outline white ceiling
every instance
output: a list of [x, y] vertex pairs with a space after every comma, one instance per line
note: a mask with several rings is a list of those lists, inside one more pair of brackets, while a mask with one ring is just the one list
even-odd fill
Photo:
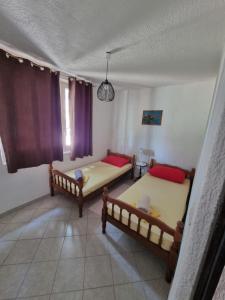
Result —
[[95, 81], [103, 80], [105, 72], [105, 52], [118, 47], [125, 47], [124, 51], [113, 54], [110, 62], [110, 78], [114, 84], [153, 86], [173, 84], [209, 79], [215, 76], [218, 71], [225, 35], [225, 0], [219, 0], [69, 0], [3, 0], [0, 5], [0, 39], [6, 42], [20, 50], [37, 56], [65, 71], [79, 75]]

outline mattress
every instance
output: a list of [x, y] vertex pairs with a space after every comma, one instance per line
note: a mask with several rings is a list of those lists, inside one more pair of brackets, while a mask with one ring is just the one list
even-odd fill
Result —
[[[183, 184], [175, 183], [152, 176], [148, 172], [139, 180], [118, 197], [118, 199], [129, 204], [133, 206], [141, 199], [142, 195], [145, 194], [149, 196], [151, 200], [151, 207], [160, 214], [159, 219], [166, 224], [175, 230], [177, 222], [181, 220], [185, 211], [187, 195], [188, 195], [190, 184], [190, 180], [186, 178]], [[161, 247], [165, 250], [169, 251], [173, 242], [173, 236], [164, 233]], [[152, 226], [150, 240], [154, 243], [158, 244], [160, 235], [160, 230], [157, 226]], [[140, 234], [147, 238], [148, 224], [145, 220], [141, 221]], [[137, 231], [138, 220], [136, 216], [132, 214], [131, 219], [131, 229]], [[122, 218], [122, 223], [128, 225], [128, 213], [123, 209]], [[114, 218], [119, 219], [119, 208], [115, 204], [114, 209]], [[108, 214], [111, 215], [112, 213], [112, 208], [111, 204], [108, 204]]]
[[[82, 170], [84, 176], [88, 178], [84, 185], [82, 192], [83, 192], [83, 196], [87, 196], [87, 195], [104, 186], [111, 181], [130, 170], [131, 170], [132, 166], [132, 164], [127, 164], [121, 168], [99, 161], [98, 162], [92, 163], [78, 169]], [[74, 173], [75, 169], [65, 172], [66, 175], [72, 178], [75, 178]], [[72, 188], [74, 189], [74, 185]]]

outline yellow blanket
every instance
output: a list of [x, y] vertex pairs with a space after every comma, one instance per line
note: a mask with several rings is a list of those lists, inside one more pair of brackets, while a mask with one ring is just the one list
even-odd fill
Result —
[[[120, 168], [100, 161], [93, 163], [80, 168], [78, 169], [81, 169], [83, 174], [86, 179], [86, 181], [83, 188], [83, 195], [86, 196], [97, 189], [106, 185], [111, 181], [116, 178], [125, 173], [132, 168], [132, 164], [127, 164], [124, 166]], [[75, 169], [65, 172], [65, 174], [73, 178], [74, 178], [74, 173]]]
[[[183, 216], [185, 209], [186, 204], [186, 200], [188, 193], [190, 184], [190, 180], [186, 179], [183, 184], [174, 183], [172, 182], [154, 177], [147, 173], [139, 180], [122, 194], [118, 198], [118, 199], [131, 205], [136, 206], [137, 201], [140, 199], [143, 193], [148, 195], [151, 199], [152, 216], [157, 218], [175, 230], [177, 222], [181, 220]], [[173, 242], [173, 238], [167, 234], [163, 234], [162, 249], [169, 250]], [[160, 231], [158, 227], [152, 225], [150, 240], [155, 243], [159, 242]], [[148, 227], [148, 223], [143, 221], [142, 220], [140, 234], [147, 238]], [[131, 228], [135, 230], [137, 229], [138, 220], [136, 216], [132, 215], [131, 220]], [[122, 216], [122, 222], [127, 225], [128, 223], [128, 213], [124, 210]], [[115, 205], [115, 212], [114, 216], [119, 220], [119, 208]], [[110, 203], [108, 206], [108, 213], [111, 214], [112, 212], [112, 207]]]

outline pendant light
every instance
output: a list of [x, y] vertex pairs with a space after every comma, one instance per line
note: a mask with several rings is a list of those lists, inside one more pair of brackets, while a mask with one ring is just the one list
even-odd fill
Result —
[[115, 96], [114, 88], [113, 88], [112, 84], [108, 81], [107, 77], [109, 68], [109, 61], [111, 53], [112, 52], [106, 52], [107, 67], [106, 68], [106, 77], [105, 81], [102, 82], [98, 88], [97, 92], [97, 96], [99, 100], [107, 102], [112, 102]]

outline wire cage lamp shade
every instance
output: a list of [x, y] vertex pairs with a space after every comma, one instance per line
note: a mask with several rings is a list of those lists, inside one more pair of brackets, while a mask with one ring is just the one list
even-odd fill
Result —
[[108, 66], [108, 62], [110, 57], [110, 52], [107, 52], [106, 55], [107, 62], [106, 73], [106, 79], [102, 82], [98, 88], [97, 92], [97, 96], [99, 100], [107, 102], [112, 102], [115, 96], [114, 88], [113, 88], [112, 84], [108, 81], [107, 77], [109, 68]]
[[106, 79], [106, 80], [101, 83], [97, 91], [97, 96], [99, 100], [109, 102], [114, 100], [115, 94], [112, 84]]

